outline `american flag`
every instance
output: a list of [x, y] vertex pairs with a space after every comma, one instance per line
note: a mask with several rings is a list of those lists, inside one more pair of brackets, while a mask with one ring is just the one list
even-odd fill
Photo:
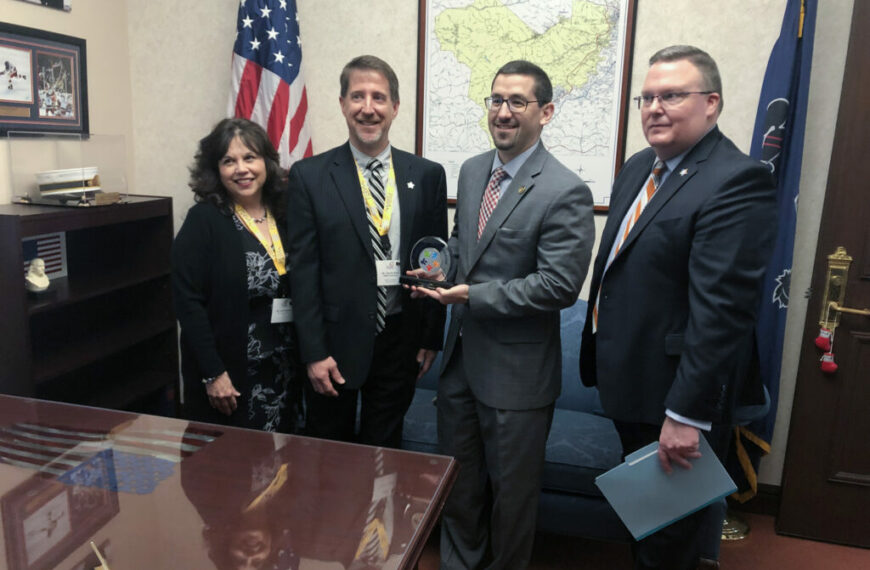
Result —
[[281, 167], [288, 169], [294, 161], [313, 155], [311, 140], [306, 120], [307, 110], [307, 95], [301, 67], [302, 54], [299, 26], [295, 0], [241, 0], [238, 12], [237, 35], [233, 51], [232, 88], [229, 105], [229, 115], [249, 119], [261, 125], [267, 132], [280, 157]]
[[59, 233], [44, 234], [26, 238], [22, 240], [24, 274], [26, 275], [32, 260], [38, 257], [44, 259], [46, 275], [51, 279], [67, 276], [66, 247], [64, 231]]
[[[173, 474], [174, 466], [220, 436], [220, 432], [188, 428], [184, 431], [165, 430], [161, 431], [106, 433], [108, 432], [30, 423], [15, 423], [0, 429], [0, 462], [53, 475], [61, 482], [97, 486], [111, 490], [139, 494], [147, 494], [153, 491], [160, 482]], [[109, 479], [93, 477], [94, 468], [107, 466], [111, 475]]]

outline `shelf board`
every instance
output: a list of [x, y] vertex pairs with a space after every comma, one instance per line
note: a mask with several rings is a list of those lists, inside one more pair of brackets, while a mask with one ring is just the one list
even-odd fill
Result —
[[138, 320], [127, 322], [120, 326], [112, 327], [82, 339], [72, 339], [68, 345], [55, 349], [48, 355], [41, 355], [36, 346], [32, 347], [34, 353], [33, 366], [33, 377], [35, 383], [47, 381], [92, 363], [168, 331], [174, 332], [176, 325], [175, 320], [161, 319]]
[[48, 233], [109, 225], [155, 217], [171, 216], [171, 198], [162, 197], [127, 195], [128, 203], [103, 206], [72, 208], [68, 207], [18, 204], [0, 205], [0, 215], [12, 215], [20, 217], [20, 234], [22, 238]]
[[68, 276], [51, 280], [50, 290], [36, 295], [28, 293], [28, 315], [33, 315], [60, 308], [79, 302], [99, 297], [103, 295], [158, 279], [169, 275], [169, 270], [164, 270], [130, 277], [120, 276], [107, 276], [103, 274], [94, 274], [83, 278], [79, 277], [71, 281]]

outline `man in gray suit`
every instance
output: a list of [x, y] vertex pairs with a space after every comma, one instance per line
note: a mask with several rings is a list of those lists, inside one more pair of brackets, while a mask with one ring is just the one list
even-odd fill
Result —
[[455, 225], [448, 245], [454, 262], [449, 278], [459, 284], [447, 289], [415, 289], [415, 296], [427, 295], [453, 307], [438, 390], [438, 437], [442, 452], [456, 457], [461, 464], [458, 478], [444, 509], [441, 542], [441, 568], [525, 568], [532, 551], [545, 446], [561, 384], [560, 310], [576, 301], [589, 264], [594, 237], [591, 192], [578, 176], [559, 163], [540, 143], [542, 128], [553, 118], [552, 85], [544, 70], [527, 61], [512, 61], [498, 70], [487, 99], [489, 127], [496, 149], [467, 160], [460, 170]]

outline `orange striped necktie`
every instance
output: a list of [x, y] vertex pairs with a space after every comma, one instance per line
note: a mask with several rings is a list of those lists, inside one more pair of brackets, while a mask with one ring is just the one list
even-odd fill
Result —
[[624, 230], [615, 248], [610, 260], [616, 256], [639, 218], [642, 212], [649, 202], [661, 183], [661, 178], [667, 167], [661, 160], [657, 159], [653, 166], [652, 171], [645, 188], [639, 195], [635, 205], [633, 214], [629, 218]]
[[[605, 267], [604, 273], [617, 255], [643, 211], [661, 184], [661, 180], [662, 176], [667, 169], [666, 164], [659, 159], [657, 159], [643, 191], [640, 192], [630, 210], [633, 210], [632, 214], [629, 216], [622, 233], [618, 238], [616, 244], [608, 258]], [[601, 283], [599, 287], [596, 297], [595, 303], [593, 307], [593, 332], [597, 331], [598, 315], [598, 307], [601, 291]]]

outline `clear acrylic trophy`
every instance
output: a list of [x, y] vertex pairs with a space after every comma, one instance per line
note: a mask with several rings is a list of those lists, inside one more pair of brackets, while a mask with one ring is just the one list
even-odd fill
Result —
[[410, 261], [411, 268], [420, 272], [414, 276], [404, 275], [399, 278], [402, 284], [432, 289], [439, 288], [449, 288], [454, 286], [453, 282], [446, 281], [446, 277], [449, 273], [451, 265], [451, 256], [446, 242], [441, 238], [434, 236], [428, 236], [422, 238], [415, 243], [411, 250]]

